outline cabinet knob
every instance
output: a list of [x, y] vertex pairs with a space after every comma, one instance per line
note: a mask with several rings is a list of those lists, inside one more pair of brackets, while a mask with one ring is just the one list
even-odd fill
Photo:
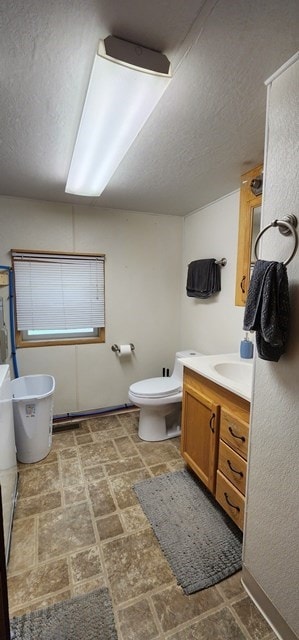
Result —
[[215, 429], [213, 425], [213, 422], [216, 416], [216, 415], [217, 414], [213, 413], [210, 419], [209, 424], [210, 429], [212, 432], [213, 434], [215, 431]]
[[229, 501], [228, 495], [225, 491], [224, 495], [227, 502], [229, 506], [235, 509], [239, 512], [240, 512], [240, 508], [238, 506], [234, 505]]
[[239, 439], [243, 442], [247, 441], [245, 440], [247, 439], [243, 436], [238, 436], [240, 435], [235, 434], [232, 428], [233, 427], [229, 427], [229, 430], [231, 434], [234, 438]]
[[227, 459], [227, 463], [231, 471], [236, 474], [240, 475], [241, 479], [243, 476], [243, 472], [241, 471], [237, 471], [239, 470], [234, 469], [229, 459]]

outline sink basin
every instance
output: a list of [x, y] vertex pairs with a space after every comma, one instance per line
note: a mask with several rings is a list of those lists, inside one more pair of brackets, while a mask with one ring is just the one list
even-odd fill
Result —
[[252, 367], [250, 363], [240, 362], [224, 362], [213, 365], [217, 373], [236, 382], [241, 383], [250, 384], [252, 377]]
[[250, 402], [252, 393], [253, 367], [253, 359], [245, 360], [241, 359], [239, 354], [233, 353], [231, 354], [207, 355], [188, 357], [182, 360], [183, 365], [236, 394]]

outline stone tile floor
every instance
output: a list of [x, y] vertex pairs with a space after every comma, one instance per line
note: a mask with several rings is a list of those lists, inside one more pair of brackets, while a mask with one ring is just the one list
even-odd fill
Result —
[[51, 452], [44, 461], [29, 465], [19, 465], [20, 479], [18, 500], [13, 528], [11, 553], [8, 570], [8, 581], [10, 616], [18, 615], [106, 585], [110, 590], [119, 640], [272, 640], [276, 637], [243, 590], [239, 573], [211, 588], [186, 596], [178, 585], [132, 489], [133, 484], [142, 479], [185, 467], [179, 449], [179, 438], [156, 443], [142, 442], [137, 435], [138, 413], [134, 411], [84, 420], [79, 428], [54, 434]]

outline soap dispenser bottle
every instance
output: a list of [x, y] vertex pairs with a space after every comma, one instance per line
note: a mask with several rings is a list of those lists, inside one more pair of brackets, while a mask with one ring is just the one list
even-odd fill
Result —
[[245, 334], [245, 339], [242, 340], [240, 344], [240, 354], [241, 358], [248, 359], [252, 358], [253, 356], [253, 345], [252, 341], [248, 339], [248, 333]]

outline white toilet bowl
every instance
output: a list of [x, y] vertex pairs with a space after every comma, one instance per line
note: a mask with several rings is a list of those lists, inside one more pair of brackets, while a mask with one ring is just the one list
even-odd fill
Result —
[[159, 441], [175, 437], [181, 434], [181, 408], [183, 376], [183, 366], [181, 362], [182, 358], [201, 355], [201, 354], [192, 350], [176, 352], [174, 369], [171, 377], [157, 377], [144, 380], [134, 383], [130, 386], [128, 394], [129, 398], [132, 403], [140, 408], [140, 413], [138, 434], [141, 439], [147, 441]]

